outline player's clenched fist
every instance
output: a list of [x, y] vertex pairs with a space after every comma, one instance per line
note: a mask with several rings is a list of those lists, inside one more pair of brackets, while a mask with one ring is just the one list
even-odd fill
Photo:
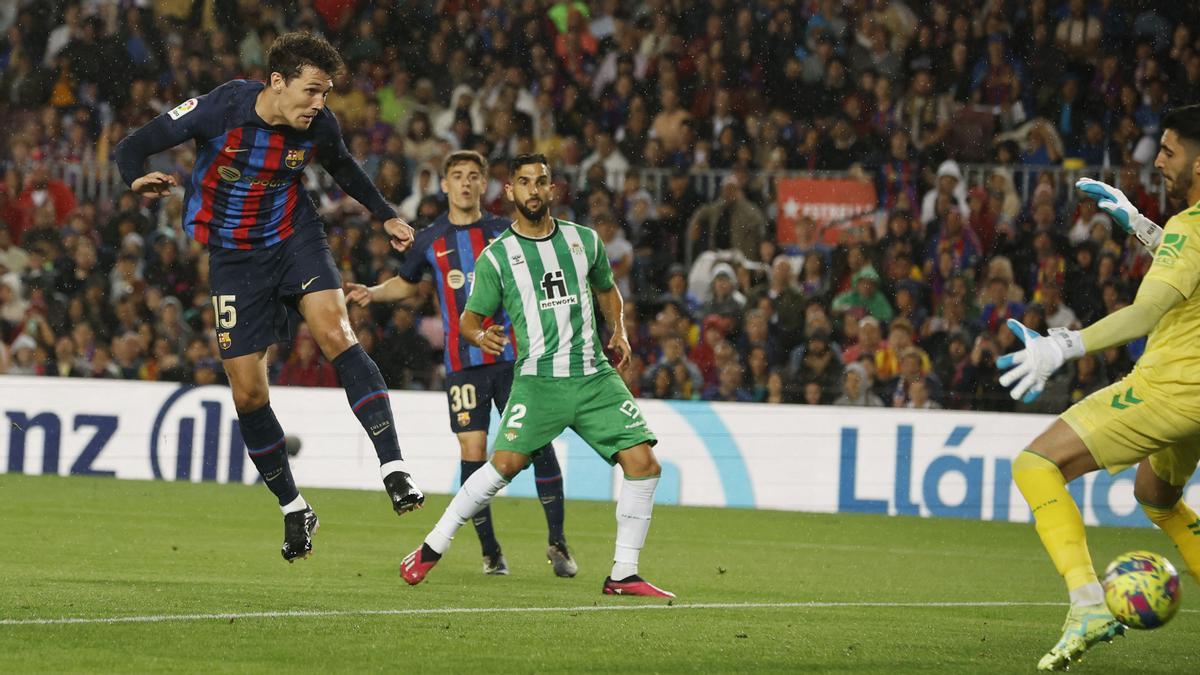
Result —
[[391, 238], [391, 245], [398, 252], [404, 252], [412, 245], [415, 235], [413, 228], [404, 220], [397, 217], [385, 221], [383, 225], [385, 230]]
[[147, 174], [133, 181], [130, 189], [141, 195], [153, 198], [168, 196], [172, 187], [178, 186], [178, 181], [174, 176], [156, 171]]
[[500, 355], [508, 344], [508, 338], [503, 328], [499, 325], [492, 325], [477, 332], [475, 341], [478, 346], [487, 354], [494, 356]]

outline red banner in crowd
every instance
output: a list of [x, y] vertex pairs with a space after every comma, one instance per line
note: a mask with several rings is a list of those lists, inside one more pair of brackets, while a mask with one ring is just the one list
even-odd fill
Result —
[[809, 216], [814, 220], [827, 243], [834, 244], [842, 240], [844, 231], [866, 224], [877, 207], [877, 198], [874, 186], [869, 182], [845, 179], [791, 178], [778, 178], [776, 182], [777, 206], [777, 236], [780, 243], [786, 244], [796, 241], [794, 225], [803, 216]]

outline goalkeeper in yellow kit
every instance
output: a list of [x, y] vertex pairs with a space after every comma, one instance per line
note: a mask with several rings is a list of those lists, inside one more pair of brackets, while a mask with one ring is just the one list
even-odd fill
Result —
[[1108, 610], [1087, 546], [1083, 519], [1065, 484], [1100, 467], [1114, 473], [1137, 464], [1134, 494], [1150, 520], [1171, 537], [1193, 576], [1200, 575], [1200, 519], [1182, 500], [1183, 489], [1200, 460], [1200, 294], [1200, 104], [1173, 109], [1163, 117], [1161, 146], [1154, 165], [1162, 174], [1169, 197], [1189, 204], [1161, 229], [1139, 213], [1118, 189], [1085, 178], [1076, 186], [1156, 254], [1132, 304], [1079, 331], [1055, 329], [1043, 337], [1011, 318], [1007, 325], [1024, 343], [1025, 349], [1002, 357], [997, 365], [1007, 371], [1000, 379], [1015, 399], [1032, 400], [1040, 393], [1048, 377], [1067, 361], [1150, 335], [1146, 350], [1129, 375], [1072, 406], [1018, 456], [1013, 465], [1014, 481], [1033, 511], [1038, 535], [1067, 584], [1071, 605], [1061, 638], [1038, 664], [1040, 670], [1063, 670], [1092, 646], [1125, 631]]

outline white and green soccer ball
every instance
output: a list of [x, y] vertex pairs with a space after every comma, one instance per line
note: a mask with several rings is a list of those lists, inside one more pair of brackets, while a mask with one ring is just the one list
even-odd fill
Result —
[[1103, 578], [1106, 604], [1117, 620], [1131, 628], [1140, 629], [1151, 629], [1163, 626], [1176, 614], [1180, 606], [1181, 590], [1179, 577], [1173, 565], [1164, 557], [1149, 551], [1133, 551], [1119, 556], [1109, 564]]

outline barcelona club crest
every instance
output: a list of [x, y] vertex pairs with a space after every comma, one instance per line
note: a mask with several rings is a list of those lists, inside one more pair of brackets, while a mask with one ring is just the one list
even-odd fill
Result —
[[462, 411], [457, 414], [457, 419], [459, 427], [465, 427], [469, 426], [470, 422], [470, 413], [466, 411]]
[[218, 342], [221, 349], [226, 350], [231, 349], [232, 343], [231, 336], [229, 332], [219, 332], [217, 338], [218, 336]]
[[303, 165], [305, 161], [305, 150], [298, 148], [288, 150], [284, 160], [286, 166], [291, 169], [296, 169]]

